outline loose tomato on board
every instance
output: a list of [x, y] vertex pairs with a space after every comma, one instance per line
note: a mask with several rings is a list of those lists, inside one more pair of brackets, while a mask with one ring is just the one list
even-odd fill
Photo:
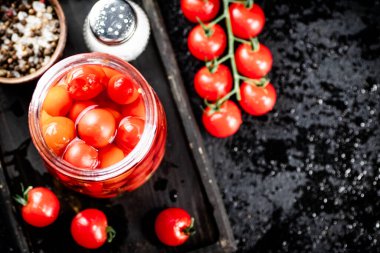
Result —
[[89, 208], [82, 211], [77, 214], [73, 219], [71, 223], [71, 234], [75, 242], [79, 245], [85, 248], [91, 249], [95, 249], [101, 247], [106, 241], [111, 242], [114, 237], [115, 237], [116, 233], [108, 224], [107, 218], [105, 214], [101, 211], [93, 208]]
[[268, 84], [264, 87], [259, 87], [253, 84], [247, 82], [243, 82], [241, 86], [240, 85], [241, 100], [239, 101], [240, 105], [243, 109], [243, 110], [252, 115], [256, 116], [260, 116], [265, 114], [272, 110], [276, 102], [276, 92], [272, 84]]
[[137, 84], [136, 84], [135, 80], [133, 80], [131, 76], [121, 75], [116, 75], [111, 78], [108, 83], [107, 90], [108, 95], [110, 99], [119, 104], [127, 104], [131, 103], [136, 100], [139, 95], [138, 88]]
[[242, 119], [241, 112], [237, 105], [230, 100], [226, 100], [218, 109], [214, 109], [209, 106], [204, 110], [202, 117], [202, 121], [205, 128], [210, 134], [216, 137], [220, 138], [224, 138], [232, 135], [236, 133], [242, 123]]
[[177, 246], [182, 244], [187, 241], [189, 237], [194, 231], [194, 219], [184, 209], [178, 208], [168, 208], [160, 212], [155, 221], [155, 231], [158, 238], [163, 244], [170, 246]]
[[65, 116], [68, 112], [70, 109], [72, 104], [72, 100], [69, 94], [65, 88], [61, 86], [56, 86], [49, 89], [46, 96], [42, 106], [42, 109], [52, 116]]
[[111, 112], [105, 109], [99, 108], [94, 108], [84, 113], [79, 120], [77, 126], [78, 136], [88, 144], [96, 148], [100, 148], [106, 146], [113, 141], [116, 129], [116, 122], [114, 117]]
[[272, 67], [273, 60], [272, 55], [270, 51], [267, 47], [259, 43], [257, 51], [253, 51], [251, 44], [240, 44], [236, 50], [235, 55], [235, 59], [236, 65], [238, 72], [245, 76], [250, 78], [257, 79], [262, 77], [268, 74]]
[[200, 60], [205, 61], [209, 61], [214, 59], [222, 55], [225, 50], [227, 43], [227, 38], [225, 33], [223, 29], [220, 25], [216, 24], [209, 28], [209, 35], [205, 31], [200, 24], [196, 26], [190, 31], [187, 42], [189, 50], [193, 56]]
[[49, 225], [53, 223], [57, 219], [60, 209], [60, 204], [58, 199], [56, 195], [52, 191], [47, 188], [43, 187], [29, 187], [23, 192], [22, 196], [18, 195], [14, 196], [16, 201], [23, 206], [21, 210], [21, 214], [23, 219], [29, 224], [36, 227], [44, 227]]
[[220, 63], [219, 65], [214, 73], [211, 73], [207, 67], [203, 67], [195, 74], [194, 81], [194, 86], [197, 93], [200, 97], [212, 101], [214, 101], [224, 96], [232, 89], [232, 85], [233, 81], [232, 75], [228, 67]]
[[220, 6], [220, 0], [181, 0], [180, 5], [181, 5], [181, 9], [185, 17], [190, 21], [194, 23], [198, 23], [198, 19], [203, 22], [209, 21], [213, 19], [217, 14], [219, 10]]
[[232, 3], [229, 7], [230, 18], [231, 22], [232, 30], [234, 35], [243, 39], [249, 39], [255, 37], [260, 34], [264, 26], [265, 22], [265, 15], [263, 11], [259, 5], [253, 4], [251, 8], [246, 8], [244, 3]]
[[84, 65], [86, 66], [81, 66], [74, 69], [67, 75], [67, 90], [71, 97], [72, 98], [78, 100], [88, 100], [93, 98], [100, 94], [103, 90], [108, 79], [105, 74], [101, 67], [97, 66], [89, 65]]
[[122, 119], [117, 130], [117, 134], [115, 138], [115, 142], [118, 147], [127, 152], [131, 151], [138, 143], [140, 140], [144, 130], [145, 123], [143, 119], [136, 117], [130, 116]]
[[69, 143], [63, 155], [63, 159], [70, 163], [71, 164], [76, 167], [89, 169], [93, 169], [96, 168], [99, 162], [98, 155], [98, 151], [93, 147], [87, 144], [84, 141], [77, 139]]
[[68, 143], [76, 137], [75, 126], [74, 122], [69, 118], [58, 116], [60, 117], [53, 117], [49, 118], [43, 123], [42, 128], [42, 134], [46, 144], [52, 151], [58, 155], [61, 155]]

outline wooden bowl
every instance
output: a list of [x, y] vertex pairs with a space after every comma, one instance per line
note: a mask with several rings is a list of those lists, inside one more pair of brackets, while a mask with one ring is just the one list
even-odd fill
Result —
[[0, 84], [17, 84], [26, 83], [31, 81], [39, 77], [53, 65], [62, 55], [65, 47], [67, 36], [67, 28], [65, 16], [61, 6], [58, 0], [49, 0], [50, 5], [52, 6], [58, 18], [59, 23], [60, 27], [60, 32], [57, 45], [54, 52], [51, 57], [50, 61], [48, 63], [37, 70], [34, 73], [23, 76], [16, 78], [10, 78], [0, 77]]

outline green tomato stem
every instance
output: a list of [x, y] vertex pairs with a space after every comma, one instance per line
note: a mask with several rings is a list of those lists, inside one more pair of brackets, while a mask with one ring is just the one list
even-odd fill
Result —
[[224, 13], [220, 15], [220, 16], [209, 23], [208, 22], [207, 26], [211, 26], [214, 25], [218, 23], [225, 18], [225, 14]]
[[113, 239], [114, 239], [116, 235], [116, 231], [110, 226], [107, 226], [106, 228], [107, 238], [107, 242], [110, 243], [111, 243]]

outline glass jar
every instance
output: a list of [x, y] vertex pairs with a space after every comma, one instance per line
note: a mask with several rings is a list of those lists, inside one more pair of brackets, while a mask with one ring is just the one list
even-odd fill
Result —
[[[41, 156], [49, 172], [65, 185], [74, 190], [90, 196], [101, 198], [106, 198], [113, 197], [125, 191], [131, 191], [137, 188], [147, 181], [158, 167], [164, 155], [167, 130], [165, 113], [161, 103], [156, 94], [151, 87], [139, 72], [133, 66], [119, 58], [114, 56], [102, 53], [87, 53], [85, 54], [80, 54], [69, 57], [57, 63], [46, 72], [40, 79], [33, 94], [29, 109], [29, 127], [33, 143]], [[144, 130], [139, 141], [132, 151], [121, 161], [108, 167], [99, 169], [91, 169], [77, 168], [72, 165], [53, 152], [47, 145], [44, 140], [40, 122], [42, 115], [42, 105], [49, 89], [53, 86], [72, 69], [83, 65], [97, 65], [113, 69], [131, 77], [135, 80], [138, 85], [145, 108], [145, 123]]]

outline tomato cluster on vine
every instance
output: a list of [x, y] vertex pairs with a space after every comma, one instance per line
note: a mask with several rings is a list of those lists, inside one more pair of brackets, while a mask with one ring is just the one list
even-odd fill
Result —
[[[270, 50], [264, 45], [259, 42], [257, 37], [263, 30], [265, 23], [265, 15], [261, 7], [250, 0], [222, 0], [223, 11], [220, 11], [221, 4], [220, 0], [181, 0], [180, 4], [183, 14], [190, 22], [199, 23], [189, 32], [187, 43], [190, 53], [196, 58], [205, 62], [206, 66], [197, 71], [194, 78], [194, 88], [198, 95], [205, 100], [206, 108], [203, 113], [202, 120], [204, 127], [211, 135], [221, 138], [227, 137], [236, 133], [242, 123], [241, 109], [230, 98], [235, 95], [240, 107], [249, 114], [255, 116], [265, 115], [274, 108], [277, 97], [275, 89], [267, 77], [272, 68], [273, 58]], [[226, 22], [225, 29], [218, 23], [224, 18]], [[229, 60], [229, 66], [222, 63]], [[235, 48], [235, 42], [239, 43]], [[223, 55], [227, 48], [227, 54]]]

